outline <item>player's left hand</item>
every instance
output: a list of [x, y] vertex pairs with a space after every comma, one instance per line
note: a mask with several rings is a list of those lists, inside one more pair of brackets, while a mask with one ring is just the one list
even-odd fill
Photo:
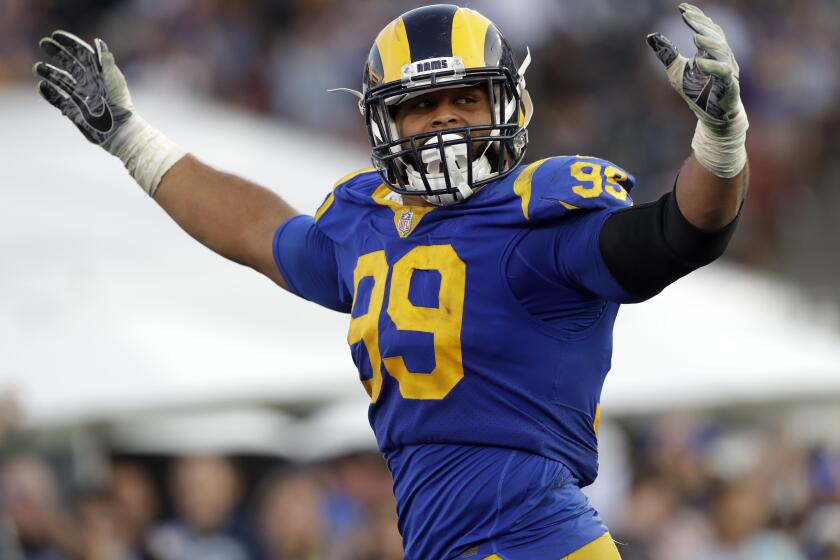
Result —
[[698, 49], [692, 60], [683, 56], [668, 38], [660, 33], [653, 33], [647, 36], [647, 41], [665, 67], [672, 86], [685, 100], [701, 122], [713, 129], [726, 129], [735, 120], [745, 120], [745, 112], [740, 98], [739, 75], [740, 70], [722, 28], [715, 23], [698, 8], [683, 2], [679, 7], [683, 20], [694, 32], [694, 42]]

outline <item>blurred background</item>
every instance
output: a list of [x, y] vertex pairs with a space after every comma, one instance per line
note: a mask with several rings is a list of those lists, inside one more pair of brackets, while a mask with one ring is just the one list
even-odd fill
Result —
[[[129, 82], [139, 113], [203, 160], [270, 186], [304, 212], [313, 212], [338, 177], [368, 164], [366, 133], [352, 98], [325, 93], [330, 87], [359, 87], [363, 62], [375, 35], [389, 20], [421, 3], [401, 0], [0, 0], [0, 406], [0, 559], [144, 559], [389, 560], [401, 557], [389, 476], [366, 424], [365, 398], [344, 345], [346, 317], [295, 300], [252, 272], [218, 259], [184, 235], [134, 186], [116, 160], [87, 144], [73, 127], [37, 96], [29, 69], [38, 58], [37, 40], [57, 28], [107, 40]], [[738, 233], [724, 260], [673, 285], [648, 304], [624, 307], [617, 323], [614, 366], [604, 390], [600, 478], [586, 491], [611, 528], [625, 560], [840, 560], [840, 233], [840, 4], [837, 0], [697, 2], [725, 30], [741, 66], [741, 86], [750, 121], [751, 190]], [[527, 161], [558, 154], [592, 154], [617, 162], [637, 177], [636, 201], [650, 200], [670, 189], [691, 142], [694, 120], [643, 41], [647, 33], [661, 30], [689, 54], [692, 44], [673, 2], [660, 0], [477, 0], [463, 3], [494, 19], [521, 57], [529, 46], [534, 57], [527, 79], [536, 107]]]

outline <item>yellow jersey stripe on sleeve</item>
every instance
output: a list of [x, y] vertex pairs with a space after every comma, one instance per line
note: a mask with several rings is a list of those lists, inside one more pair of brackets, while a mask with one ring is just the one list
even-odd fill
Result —
[[551, 158], [545, 158], [529, 165], [518, 175], [514, 182], [513, 189], [515, 194], [521, 198], [522, 211], [526, 220], [530, 220], [529, 213], [529, 207], [531, 196], [532, 182], [533, 176], [537, 169]]
[[334, 190], [341, 185], [349, 181], [359, 175], [369, 172], [374, 171], [374, 167], [369, 167], [354, 171], [342, 177], [332, 185]]
[[317, 210], [314, 216], [314, 221], [317, 222], [332, 205], [335, 199], [334, 194], [335, 189], [357, 176], [375, 170], [371, 167], [349, 173], [338, 180], [333, 186], [333, 191]]
[[330, 193], [328, 197], [317, 210], [314, 216], [314, 221], [317, 222], [331, 206], [334, 202], [334, 193]]

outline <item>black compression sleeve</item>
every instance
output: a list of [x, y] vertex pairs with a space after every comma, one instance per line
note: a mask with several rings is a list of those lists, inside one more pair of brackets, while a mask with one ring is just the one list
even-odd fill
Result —
[[707, 231], [699, 229], [686, 220], [680, 211], [674, 193], [668, 193], [656, 201], [616, 212], [606, 220], [600, 234], [599, 243], [603, 259], [613, 276], [625, 289], [643, 300], [652, 297], [674, 281], [711, 262], [723, 254], [735, 230], [740, 214], [730, 224], [719, 230]]

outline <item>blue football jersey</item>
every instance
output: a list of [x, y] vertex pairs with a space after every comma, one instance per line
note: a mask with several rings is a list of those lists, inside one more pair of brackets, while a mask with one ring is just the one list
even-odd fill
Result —
[[[351, 315], [347, 342], [370, 400], [369, 419], [393, 476], [407, 557], [442, 558], [456, 550], [507, 533], [530, 514], [539, 526], [551, 527], [532, 500], [552, 487], [558, 476], [575, 487], [590, 484], [597, 474], [597, 437], [600, 393], [611, 359], [613, 326], [619, 303], [634, 300], [610, 275], [597, 245], [600, 228], [611, 212], [630, 206], [633, 177], [615, 164], [596, 158], [573, 156], [545, 158], [485, 187], [461, 204], [443, 207], [404, 206], [371, 169], [341, 179], [313, 218], [297, 217], [280, 228], [275, 238], [275, 255], [280, 271], [294, 293]], [[582, 507], [555, 497], [546, 511], [550, 514]], [[600, 533], [580, 537], [594, 540]]]

